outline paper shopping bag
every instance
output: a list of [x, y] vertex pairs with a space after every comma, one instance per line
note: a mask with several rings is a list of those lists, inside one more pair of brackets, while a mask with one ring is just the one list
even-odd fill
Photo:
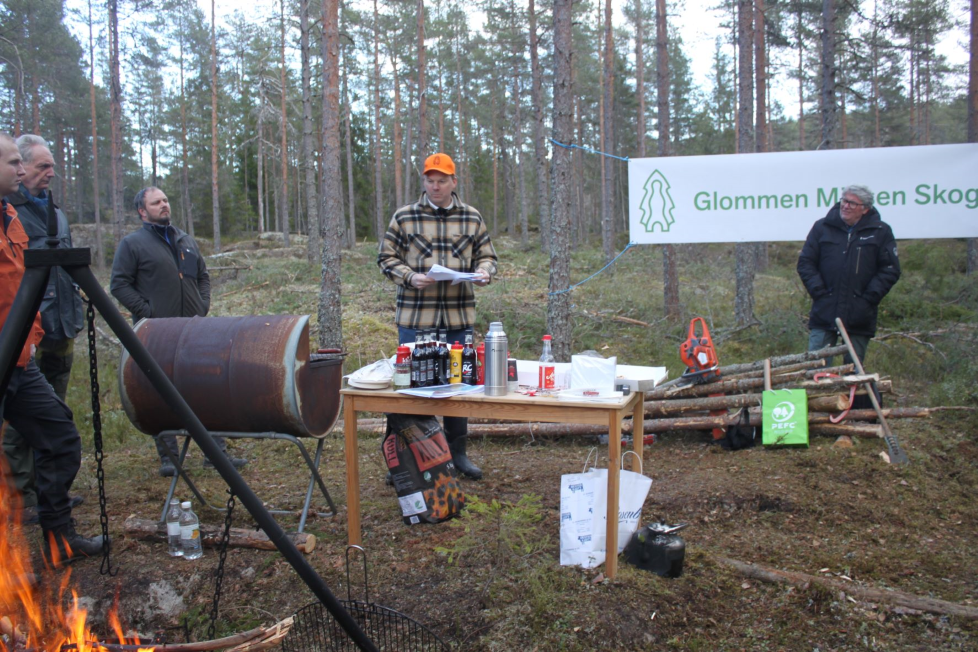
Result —
[[[622, 468], [619, 472], [619, 502], [617, 554], [622, 553], [629, 540], [638, 529], [642, 509], [651, 487], [653, 480], [642, 472], [636, 473]], [[595, 494], [595, 508], [593, 518], [594, 543], [595, 555], [600, 555], [603, 560], [606, 555], [607, 541], [607, 469], [599, 469], [594, 472], [601, 475]], [[625, 455], [636, 453], [629, 451], [622, 456], [622, 462]]]
[[783, 390], [768, 390], [763, 392], [762, 399], [763, 418], [762, 423], [762, 441], [765, 446], [809, 446], [808, 430], [807, 395], [804, 389], [785, 389]]

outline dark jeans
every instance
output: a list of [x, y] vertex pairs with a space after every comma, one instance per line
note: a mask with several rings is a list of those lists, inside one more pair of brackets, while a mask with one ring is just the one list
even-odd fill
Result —
[[[468, 419], [464, 417], [443, 417], [443, 421], [446, 438], [449, 442], [467, 435], [467, 425]], [[471, 335], [474, 333], [471, 328], [447, 331], [447, 341], [450, 347], [457, 341], [461, 344], [464, 344], [466, 335]], [[398, 336], [399, 344], [414, 343], [416, 339], [417, 330], [403, 327], [398, 327]]]
[[[835, 346], [839, 340], [840, 335], [836, 330], [815, 329], [811, 329], [810, 333], [808, 349], [812, 351], [818, 350], [826, 347]], [[871, 337], [863, 335], [854, 335], [850, 334], [849, 337], [855, 351], [861, 363], [864, 363], [869, 342]], [[851, 357], [847, 352], [843, 357], [843, 364], [848, 364], [852, 363]], [[832, 366], [833, 358], [826, 359], [826, 366]]]
[[58, 396], [41, 373], [33, 359], [26, 367], [15, 370], [4, 398], [2, 416], [15, 428], [34, 451], [36, 483], [40, 523], [44, 531], [58, 531], [69, 524], [71, 514], [68, 493], [80, 467], [81, 453], [80, 436], [73, 422], [72, 412]]
[[[8, 424], [3, 437], [3, 451], [6, 456], [10, 472], [10, 480], [22, 497], [24, 508], [36, 506], [38, 501], [35, 484], [35, 467], [34, 454], [25, 438], [13, 427]], [[52, 340], [45, 338], [38, 347], [35, 357], [36, 364], [41, 373], [54, 390], [57, 397], [64, 401], [70, 376], [73, 359], [74, 339]]]

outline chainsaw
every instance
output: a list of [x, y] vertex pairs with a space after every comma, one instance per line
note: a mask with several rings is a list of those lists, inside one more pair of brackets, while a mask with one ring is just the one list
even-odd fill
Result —
[[[680, 377], [680, 386], [707, 383], [720, 377], [718, 360], [711, 336], [705, 321], [702, 317], [696, 317], [690, 322], [687, 340], [680, 345], [680, 358], [687, 367], [686, 372]], [[700, 334], [697, 334], [697, 324], [700, 328]]]

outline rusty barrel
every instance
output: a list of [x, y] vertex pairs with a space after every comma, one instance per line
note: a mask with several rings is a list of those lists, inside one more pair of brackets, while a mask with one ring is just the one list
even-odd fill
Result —
[[[234, 432], [277, 432], [300, 436], [322, 436], [328, 433], [339, 415], [343, 354], [319, 355], [309, 353], [309, 316], [272, 316], [210, 317], [144, 319], [134, 327], [136, 334], [208, 430]], [[145, 375], [125, 351], [120, 363], [119, 379], [122, 404], [131, 422], [148, 435], [185, 427], [156, 392]]]

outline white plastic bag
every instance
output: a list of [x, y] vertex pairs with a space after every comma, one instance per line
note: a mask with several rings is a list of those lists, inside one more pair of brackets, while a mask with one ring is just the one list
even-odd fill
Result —
[[582, 473], [566, 474], [561, 476], [560, 528], [560, 565], [578, 565], [588, 569], [596, 566], [604, 560], [603, 554], [599, 559], [594, 556], [593, 517], [595, 493], [597, 484], [606, 482], [606, 477], [598, 479], [595, 469], [588, 470], [587, 465], [596, 449], [592, 449], [585, 462], [584, 469]]
[[571, 390], [584, 389], [592, 389], [614, 391], [616, 372], [616, 356], [605, 358], [586, 355], [572, 355], [571, 359], [570, 386]]
[[[587, 568], [594, 568], [605, 561], [607, 544], [607, 469], [588, 469], [585, 461], [585, 472], [562, 475], [561, 482], [560, 565], [577, 565]], [[618, 555], [622, 552], [633, 534], [637, 531], [642, 510], [653, 480], [643, 474], [622, 469], [619, 473], [619, 496]]]
[[[636, 473], [621, 468], [619, 472], [619, 501], [617, 554], [621, 554], [634, 533], [637, 531], [643, 507], [651, 487], [652, 478], [644, 475], [641, 460], [639, 460], [640, 472]], [[606, 555], [607, 541], [607, 469], [599, 470], [602, 476], [595, 492], [593, 522], [592, 528], [595, 554], [600, 556], [603, 562]], [[636, 455], [633, 451], [627, 451], [622, 455], [620, 467], [623, 467], [624, 457], [629, 454]]]

